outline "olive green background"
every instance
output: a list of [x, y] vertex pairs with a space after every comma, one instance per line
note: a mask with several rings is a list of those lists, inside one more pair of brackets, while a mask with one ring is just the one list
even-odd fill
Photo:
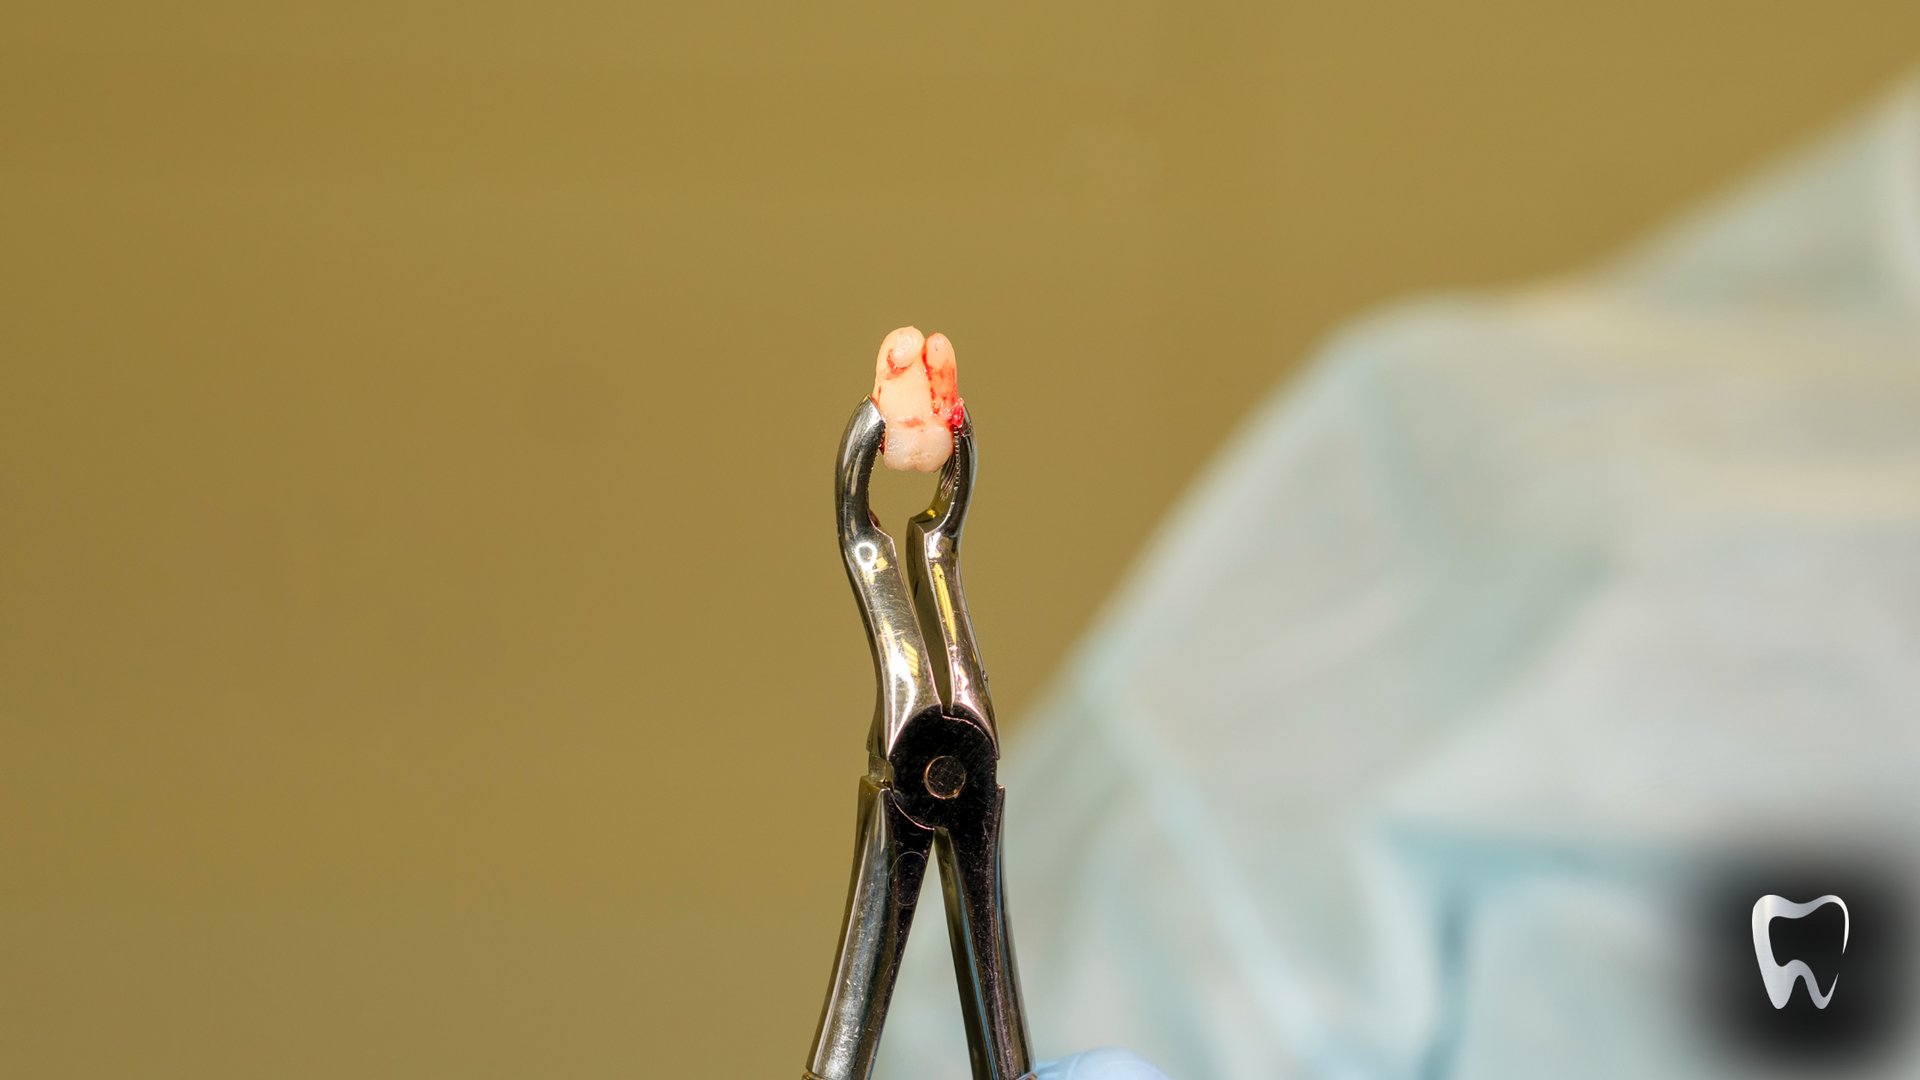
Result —
[[[885, 331], [907, 322], [953, 337], [984, 460], [966, 557], [971, 601], [1002, 712], [1017, 721], [1182, 485], [1235, 422], [1341, 318], [1413, 290], [1490, 285], [1578, 266], [1866, 101], [1920, 51], [1920, 6], [1910, 2], [1240, 3], [495, 4], [438, 2], [143, 5], [32, 0], [0, 7], [0, 1073], [21, 1077], [797, 1076], [817, 1014], [844, 893], [853, 802], [872, 696], [869, 660], [832, 536], [829, 459]], [[931, 490], [925, 478], [885, 478], [890, 525]]]

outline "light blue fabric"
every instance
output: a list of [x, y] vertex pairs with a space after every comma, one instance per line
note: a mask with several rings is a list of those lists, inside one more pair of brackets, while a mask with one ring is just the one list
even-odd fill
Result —
[[1041, 1064], [1036, 1071], [1036, 1080], [1169, 1080], [1166, 1076], [1151, 1063], [1139, 1055], [1126, 1050], [1108, 1047], [1090, 1050], [1073, 1056]]
[[[1742, 1074], [1704, 1039], [1682, 961], [1691, 945], [1682, 892], [1688, 866], [1756, 838], [1872, 843], [1907, 859], [1920, 817], [1920, 348], [1920, 97], [1904, 88], [1876, 113], [1619, 261], [1585, 276], [1507, 295], [1432, 301], [1374, 317], [1333, 341], [1296, 382], [1260, 409], [1184, 501], [1008, 756], [1007, 887], [1037, 1055], [1096, 1045], [1132, 1046], [1182, 1080], [1695, 1077]], [[944, 937], [913, 937], [880, 1056], [884, 1080], [963, 1080], [968, 1070]]]

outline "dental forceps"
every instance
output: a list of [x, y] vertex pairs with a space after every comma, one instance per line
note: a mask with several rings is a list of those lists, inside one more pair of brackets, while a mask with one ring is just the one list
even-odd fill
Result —
[[909, 521], [904, 577], [894, 544], [869, 510], [869, 480], [885, 434], [885, 421], [870, 398], [853, 413], [838, 450], [835, 491], [840, 546], [872, 649], [878, 697], [869, 740], [869, 769], [860, 780], [856, 845], [848, 901], [833, 975], [804, 1077], [808, 1080], [868, 1080], [930, 854], [938, 860], [974, 1080], [1023, 1080], [1034, 1073], [1006, 908], [999, 846], [1005, 792], [997, 783], [998, 740], [987, 684], [977, 653], [959, 577], [959, 542], [975, 474], [972, 424], [963, 422], [929, 508]]

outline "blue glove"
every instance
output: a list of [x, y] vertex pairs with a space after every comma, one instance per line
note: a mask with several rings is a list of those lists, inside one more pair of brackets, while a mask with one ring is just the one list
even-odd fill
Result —
[[1036, 1080], [1168, 1080], [1165, 1074], [1146, 1059], [1132, 1052], [1112, 1047], [1102, 1047], [1039, 1065], [1036, 1070]]

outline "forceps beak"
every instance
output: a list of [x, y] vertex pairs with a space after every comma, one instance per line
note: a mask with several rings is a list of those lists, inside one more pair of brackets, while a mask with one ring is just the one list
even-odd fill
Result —
[[954, 452], [942, 470], [931, 505], [908, 523], [905, 577], [893, 541], [874, 518], [869, 505], [870, 478], [884, 441], [885, 421], [870, 397], [858, 405], [841, 440], [836, 471], [836, 505], [841, 549], [866, 627], [875, 667], [878, 700], [870, 749], [877, 757], [887, 757], [907, 721], [925, 708], [943, 705], [969, 713], [997, 743], [997, 728], [966, 605], [959, 570], [960, 541], [977, 468], [971, 419], [956, 430]]
[[956, 432], [953, 452], [942, 472], [932, 504], [908, 523], [908, 575], [915, 606], [926, 640], [941, 642], [945, 656], [933, 658], [933, 674], [940, 697], [951, 708], [968, 710], [997, 742], [997, 731], [986, 678], [978, 656], [959, 571], [959, 545], [975, 477], [976, 459], [971, 419], [967, 417]]

